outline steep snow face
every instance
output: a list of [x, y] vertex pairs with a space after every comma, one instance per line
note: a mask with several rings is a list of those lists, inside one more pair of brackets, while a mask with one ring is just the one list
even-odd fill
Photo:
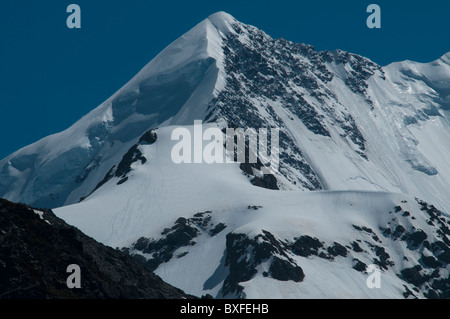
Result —
[[50, 136], [34, 144], [17, 151], [0, 162], [0, 196], [14, 201], [27, 203], [40, 207], [55, 207], [70, 203], [78, 202], [80, 198], [89, 194], [110, 168], [147, 129], [168, 123], [177, 124], [192, 124], [193, 119], [202, 119], [207, 105], [223, 86], [221, 41], [231, 24], [237, 23], [232, 17], [224, 13], [217, 13], [199, 24], [170, 45], [147, 65], [140, 72], [115, 94], [64, 132]]
[[[366, 132], [369, 147], [373, 155], [371, 159], [384, 173], [389, 180], [390, 184], [395, 186], [398, 192], [415, 195], [433, 203], [442, 209], [449, 210], [449, 204], [448, 197], [443, 190], [450, 186], [450, 167], [446, 160], [450, 154], [450, 127], [448, 107], [448, 100], [450, 92], [450, 68], [447, 55], [435, 61], [425, 64], [409, 62], [394, 63], [384, 68], [386, 76], [385, 80], [374, 76], [368, 82], [368, 91], [374, 103], [375, 111], [371, 120], [379, 130]], [[386, 141], [380, 144], [380, 140]]]
[[[313, 192], [270, 190], [251, 185], [236, 163], [226, 164], [175, 164], [171, 159], [171, 152], [176, 141], [171, 140], [171, 126], [146, 133], [109, 174], [102, 185], [90, 196], [80, 203], [55, 209], [55, 213], [90, 236], [113, 247], [122, 247], [148, 268], [170, 283], [191, 294], [200, 296], [208, 293], [218, 298], [387, 298], [448, 296], [450, 245], [449, 218], [431, 205], [409, 196], [383, 192], [345, 191], [323, 191]], [[374, 263], [381, 271], [381, 289], [368, 289], [366, 267]], [[193, 135], [193, 126], [185, 126]]]

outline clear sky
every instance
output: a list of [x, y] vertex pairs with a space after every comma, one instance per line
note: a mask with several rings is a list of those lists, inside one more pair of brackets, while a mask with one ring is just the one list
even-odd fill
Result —
[[[64, 130], [114, 93], [165, 47], [209, 15], [218, 11], [226, 11], [242, 22], [259, 27], [273, 37], [314, 45], [319, 50], [329, 50], [340, 49], [363, 55], [382, 65], [406, 59], [422, 62], [432, 61], [450, 51], [450, 0], [409, 1], [403, 0], [340, 0], [305, 1], [299, 0], [229, 0], [225, 1], [169, 0], [164, 1], [142, 0], [33, 0], [13, 1], [3, 1], [0, 7], [0, 159], [16, 150], [49, 135]], [[69, 29], [66, 25], [66, 8], [71, 2], [81, 6], [81, 29]], [[366, 8], [371, 2], [381, 6], [381, 29], [369, 29], [366, 25]]]

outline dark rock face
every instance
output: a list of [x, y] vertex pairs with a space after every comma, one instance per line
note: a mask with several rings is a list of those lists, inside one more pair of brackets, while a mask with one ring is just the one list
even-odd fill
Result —
[[302, 282], [305, 276], [303, 271], [289, 255], [287, 252], [289, 248], [287, 243], [281, 241], [276, 238], [269, 232], [263, 230], [261, 234], [251, 238], [244, 234], [228, 233], [226, 239], [226, 255], [225, 266], [229, 267], [229, 272], [224, 282], [221, 295], [226, 296], [234, 295], [238, 298], [244, 298], [243, 287], [238, 283], [250, 280], [258, 273], [257, 267], [266, 262], [270, 262], [269, 269], [262, 274], [266, 277], [270, 276], [275, 279], [283, 281], [291, 280], [297, 282]]
[[376, 71], [380, 72], [384, 78], [384, 72], [381, 67], [363, 57], [340, 50], [337, 50], [332, 52], [326, 52], [326, 59], [331, 62], [334, 61], [339, 64], [346, 64], [350, 70], [347, 75], [349, 75], [345, 81], [346, 85], [349, 86], [352, 91], [365, 97], [366, 100], [371, 106], [373, 103], [368, 96], [366, 90], [368, 87], [366, 80], [370, 78]]
[[229, 233], [227, 237], [226, 264], [229, 268], [229, 273], [224, 283], [222, 294], [225, 295], [235, 295], [240, 298], [245, 297], [242, 295], [243, 287], [238, 283], [250, 280], [257, 272], [254, 266], [255, 262], [246, 258], [245, 253], [248, 247], [252, 245], [253, 241], [243, 234], [237, 234]]
[[[55, 216], [50, 210], [39, 211], [40, 216], [31, 208], [25, 205], [12, 203], [0, 198], [0, 298], [12, 299], [99, 298], [194, 298], [169, 285], [137, 263], [127, 254], [103, 245], [97, 242]], [[81, 288], [68, 289], [66, 281], [71, 274], [66, 272], [70, 263], [79, 265], [81, 273]]]
[[302, 236], [296, 240], [292, 246], [292, 250], [294, 254], [304, 257], [308, 257], [314, 255], [318, 256], [318, 250], [323, 247], [323, 244], [317, 238], [313, 238], [309, 236]]
[[[340, 127], [341, 137], [354, 146], [355, 152], [366, 159], [366, 141], [353, 116], [348, 112], [336, 112], [334, 105], [342, 105], [335, 94], [327, 87], [336, 75], [329, 68], [329, 64], [340, 66], [344, 65], [346, 70], [345, 83], [355, 94], [359, 94], [372, 106], [372, 102], [367, 93], [367, 80], [375, 74], [383, 75], [383, 69], [366, 58], [339, 50], [318, 52], [313, 46], [295, 43], [281, 39], [272, 39], [263, 32], [253, 27], [237, 23], [234, 27], [236, 33], [229, 33], [223, 43], [224, 59], [226, 75], [226, 86], [219, 96], [210, 102], [205, 120], [211, 122], [224, 118], [228, 124], [243, 128], [280, 127], [280, 161], [279, 172], [294, 184], [308, 190], [318, 190], [323, 188], [320, 179], [295, 142], [295, 138], [277, 113], [275, 105], [280, 105], [288, 113], [292, 121], [296, 117], [308, 130], [317, 135], [331, 138], [330, 128], [324, 119], [323, 113], [332, 118], [333, 126]], [[265, 187], [274, 183], [256, 181], [255, 185]], [[261, 106], [268, 115], [262, 115]]]
[[153, 258], [148, 260], [146, 263], [147, 268], [152, 271], [156, 269], [161, 263], [168, 262], [173, 256], [175, 250], [181, 247], [191, 245], [195, 245], [195, 241], [192, 241], [199, 233], [196, 227], [191, 226], [190, 222], [184, 218], [179, 218], [171, 229], [167, 229], [161, 234], [166, 236], [158, 240], [153, 240], [142, 237], [135, 243], [134, 248], [148, 254], [152, 254]]
[[251, 178], [250, 182], [254, 185], [260, 187], [266, 188], [268, 189], [279, 190], [278, 183], [276, 177], [272, 174], [265, 174], [261, 177], [255, 175], [253, 171], [253, 167], [254, 168], [259, 171], [262, 167], [259, 162], [257, 163], [251, 163], [245, 162], [247, 163], [241, 163], [240, 165], [240, 169], [250, 178]]
[[305, 276], [303, 270], [298, 266], [293, 264], [285, 259], [281, 259], [275, 256], [272, 261], [271, 265], [269, 269], [269, 272], [272, 278], [282, 281], [287, 281], [291, 280], [295, 282], [302, 282]]
[[354, 269], [360, 272], [365, 272], [367, 269], [367, 265], [361, 261], [355, 258], [353, 261], [354, 261], [353, 269]]
[[214, 236], [219, 233], [227, 227], [224, 223], [220, 223], [218, 224], [213, 228], [209, 231], [210, 236]]
[[[227, 224], [221, 223], [215, 224], [211, 222], [211, 211], [197, 212], [192, 218], [179, 217], [171, 228], [166, 228], [161, 234], [163, 238], [157, 239], [141, 237], [134, 243], [129, 248], [125, 249], [128, 253], [131, 253], [136, 260], [145, 266], [148, 270], [153, 271], [160, 265], [169, 261], [173, 258], [175, 253], [179, 248], [191, 246], [196, 244], [195, 238], [204, 233], [211, 237], [215, 236], [227, 228]], [[184, 252], [176, 256], [178, 259], [183, 257], [189, 252]], [[141, 254], [151, 254], [152, 258], [146, 259]]]
[[[450, 278], [446, 273], [446, 269], [450, 261], [450, 235], [449, 220], [437, 209], [432, 205], [418, 199], [416, 200], [425, 215], [427, 224], [431, 226], [435, 231], [436, 238], [432, 239], [421, 229], [417, 229], [412, 226], [401, 226], [400, 222], [407, 224], [408, 219], [414, 220], [411, 214], [400, 206], [396, 206], [393, 211], [394, 217], [390, 227], [381, 229], [384, 236], [395, 241], [403, 241], [408, 249], [418, 253], [419, 258], [417, 263], [411, 267], [403, 268], [398, 276], [408, 283], [414, 286], [417, 291], [422, 290], [427, 298], [442, 298], [446, 299], [450, 298]], [[405, 289], [404, 296], [416, 296], [409, 289]], [[385, 252], [380, 252], [380, 261], [383, 254], [384, 256]], [[402, 216], [402, 221], [397, 215]], [[427, 255], [424, 255], [424, 251], [427, 251]]]
[[[395, 206], [386, 215], [391, 217], [387, 224], [377, 228], [353, 223], [351, 229], [355, 232], [349, 241], [324, 241], [319, 238], [304, 234], [288, 239], [276, 236], [267, 230], [251, 235], [232, 230], [225, 223], [214, 221], [217, 216], [211, 211], [199, 212], [189, 218], [179, 217], [171, 228], [164, 229], [159, 239], [140, 238], [128, 249], [134, 258], [149, 269], [154, 270], [164, 263], [182, 258], [190, 252], [190, 247], [205, 239], [220, 235], [216, 239], [225, 241], [222, 259], [213, 276], [203, 284], [208, 290], [221, 284], [217, 297], [226, 298], [247, 298], [242, 283], [247, 282], [258, 276], [283, 281], [292, 281], [301, 286], [306, 277], [313, 281], [313, 277], [302, 269], [302, 262], [318, 258], [327, 263], [346, 264], [357, 274], [367, 275], [369, 265], [376, 265], [383, 272], [391, 272], [405, 283], [403, 297], [408, 298], [422, 297], [431, 298], [449, 298], [450, 283], [447, 270], [450, 259], [450, 249], [448, 243], [450, 235], [448, 218], [434, 207], [422, 201], [418, 201], [424, 215], [415, 213], [415, 217], [400, 206]], [[392, 244], [399, 245], [408, 252], [408, 256], [397, 256]], [[248, 204], [246, 213], [256, 214], [264, 207]], [[429, 223], [429, 227], [419, 229], [412, 225], [420, 219]]]
[[[141, 164], [145, 164], [147, 160], [140, 151], [139, 146], [142, 145], [150, 145], [156, 142], [157, 138], [157, 134], [153, 129], [147, 132], [140, 138], [138, 143], [131, 147], [127, 153], [123, 157], [120, 163], [118, 163], [116, 170], [115, 168], [114, 176], [122, 178], [122, 179], [119, 183], [125, 179], [127, 174], [131, 171], [131, 165], [139, 160]], [[109, 173], [106, 178], [106, 180], [109, 176], [113, 177]]]
[[[239, 166], [243, 173], [249, 178], [251, 183], [256, 186], [275, 190], [279, 190], [278, 183], [276, 177], [272, 174], [261, 174], [262, 169], [265, 166], [257, 156], [255, 164], [250, 162], [250, 152], [255, 150], [250, 150], [249, 145], [249, 136], [244, 135], [245, 140], [244, 143], [245, 148], [243, 157], [244, 161]], [[235, 129], [239, 128], [232, 124], [228, 123], [228, 127], [221, 130], [225, 135], [228, 128]], [[238, 162], [238, 152], [242, 152], [235, 147], [234, 160], [236, 162]], [[237, 144], [237, 138], [235, 135], [232, 140], [236, 146]], [[259, 172], [260, 174], [255, 174], [255, 171]], [[224, 143], [224, 148], [226, 145]]]
[[142, 136], [140, 138], [137, 144], [133, 145], [122, 158], [120, 162], [112, 167], [105, 176], [97, 185], [91, 193], [87, 196], [80, 199], [80, 203], [82, 201], [114, 177], [121, 178], [116, 184], [120, 185], [126, 182], [128, 178], [127, 174], [132, 170], [131, 165], [136, 162], [140, 161], [142, 165], [148, 161], [143, 155], [139, 147], [141, 145], [149, 145], [154, 144], [157, 140], [157, 134], [155, 130], [149, 130]]
[[331, 256], [336, 257], [338, 256], [347, 257], [347, 249], [343, 246], [340, 244], [335, 242], [332, 246], [327, 249], [328, 252]]

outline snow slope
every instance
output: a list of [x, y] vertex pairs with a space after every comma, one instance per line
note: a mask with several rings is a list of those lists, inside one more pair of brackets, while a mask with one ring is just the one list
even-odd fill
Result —
[[[146, 258], [143, 263], [166, 281], [191, 294], [200, 296], [208, 293], [219, 298], [402, 298], [404, 294], [416, 288], [415, 281], [409, 278], [407, 269], [423, 264], [423, 256], [434, 256], [433, 260], [443, 260], [439, 267], [424, 267], [422, 275], [425, 282], [432, 271], [437, 271], [439, 280], [448, 281], [450, 267], [448, 266], [450, 230], [448, 216], [440, 215], [438, 222], [430, 223], [430, 216], [422, 209], [424, 204], [410, 196], [383, 192], [355, 191], [327, 191], [311, 192], [270, 190], [252, 186], [236, 164], [174, 164], [170, 157], [172, 148], [176, 142], [170, 139], [173, 126], [156, 130], [157, 138], [156, 143], [139, 145], [139, 150], [146, 159], [144, 165], [139, 161], [133, 162], [125, 183], [118, 185], [122, 177], [113, 177], [83, 202], [55, 209], [55, 213], [87, 234], [108, 245], [127, 248], [132, 254]], [[377, 264], [381, 267], [382, 289], [369, 289], [366, 284], [366, 265]], [[321, 247], [315, 249], [308, 240], [298, 246], [311, 250], [310, 255], [301, 254], [293, 243], [305, 236], [318, 240]], [[412, 294], [422, 298], [433, 289], [420, 287], [420, 291]], [[437, 242], [441, 242], [445, 250], [439, 251]], [[304, 278], [300, 280], [295, 271], [303, 273]], [[416, 240], [416, 233], [425, 234]], [[443, 234], [439, 233], [441, 221]]]

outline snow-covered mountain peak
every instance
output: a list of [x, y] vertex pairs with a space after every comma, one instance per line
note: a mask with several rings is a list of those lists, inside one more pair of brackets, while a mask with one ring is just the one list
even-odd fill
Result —
[[216, 58], [214, 50], [209, 50], [211, 45], [216, 45], [220, 40], [219, 30], [209, 18], [204, 20], [173, 42], [159, 54], [138, 73], [133, 80], [138, 82], [146, 77], [167, 73], [180, 68], [194, 61], [211, 57]]
[[[12, 200], [35, 204], [44, 207], [54, 207], [78, 201], [80, 197], [85, 196], [87, 189], [76, 192], [71, 198], [70, 193], [86, 182], [90, 185], [86, 188], [93, 188], [116, 160], [146, 131], [150, 128], [168, 124], [192, 124], [194, 119], [204, 119], [208, 102], [215, 97], [224, 85], [222, 39], [236, 21], [229, 15], [219, 12], [202, 21], [171, 44], [153, 59], [135, 76], [108, 99], [65, 131], [45, 138], [27, 147], [16, 152], [0, 162], [0, 195]], [[57, 167], [64, 168], [64, 174], [58, 171]], [[89, 175], [95, 169], [95, 176]], [[106, 166], [101, 165], [107, 160]]]
[[229, 32], [233, 32], [233, 25], [239, 23], [234, 17], [227, 13], [222, 11], [219, 11], [209, 16], [208, 18], [211, 22], [219, 31], [224, 33], [225, 34]]
[[233, 25], [240, 23], [230, 15], [224, 12], [218, 12], [211, 15], [199, 23], [172, 43], [146, 65], [129, 83], [136, 85], [147, 78], [160, 74], [164, 74], [178, 70], [195, 61], [211, 58], [217, 60], [221, 59], [222, 52], [219, 47], [222, 41], [222, 36], [233, 31]]
[[[172, 43], [152, 60], [134, 77], [111, 97], [64, 132], [46, 138], [17, 152], [0, 162], [0, 196], [38, 206], [51, 208], [75, 203], [92, 192], [109, 171], [148, 129], [173, 125], [192, 125], [195, 120], [225, 123], [230, 126], [246, 128], [276, 127], [280, 129], [280, 168], [275, 180], [264, 184], [273, 188], [311, 190], [353, 189], [395, 191], [422, 197], [424, 179], [434, 187], [444, 189], [449, 186], [444, 175], [448, 171], [445, 159], [448, 148], [440, 149], [436, 156], [432, 156], [425, 141], [419, 142], [423, 129], [428, 127], [446, 142], [449, 132], [444, 111], [450, 109], [449, 84], [450, 65], [446, 63], [448, 55], [432, 63], [424, 64], [407, 61], [392, 64], [383, 68], [364, 57], [340, 50], [318, 52], [313, 46], [273, 38], [257, 28], [237, 21], [227, 13], [218, 12], [205, 19]], [[423, 198], [444, 208], [446, 199], [435, 199], [434, 190]], [[244, 172], [253, 176], [258, 167], [245, 167]], [[387, 159], [380, 159], [379, 154], [391, 154]]]
[[[172, 283], [194, 294], [207, 292], [219, 297], [267, 297], [264, 292], [269, 291], [280, 297], [329, 296], [330, 283], [323, 280], [323, 273], [332, 273], [335, 294], [349, 296], [447, 296], [450, 231], [448, 224], [450, 177], [450, 121], [450, 66], [447, 55], [431, 63], [400, 62], [381, 67], [365, 57], [340, 50], [318, 52], [313, 46], [273, 38], [258, 28], [238, 22], [228, 14], [219, 12], [202, 21], [167, 47], [116, 93], [64, 132], [50, 136], [13, 154], [0, 162], [0, 197], [41, 207], [58, 207], [56, 213], [91, 236], [109, 245], [127, 247], [143, 263]], [[175, 144], [171, 134], [178, 128], [189, 132], [186, 142], [189, 146], [205, 145], [195, 137], [194, 120], [202, 120], [205, 127], [256, 129], [276, 127], [279, 131], [279, 169], [272, 174], [262, 175], [262, 163], [176, 163], [171, 155]], [[389, 289], [369, 292], [365, 284], [365, 268], [373, 262], [384, 269]]]

